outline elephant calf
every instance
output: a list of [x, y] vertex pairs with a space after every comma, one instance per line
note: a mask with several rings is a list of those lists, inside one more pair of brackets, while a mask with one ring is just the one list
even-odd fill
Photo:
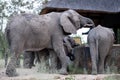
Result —
[[105, 66], [104, 67], [105, 62], [109, 59], [107, 58], [110, 54], [110, 50], [114, 42], [114, 31], [113, 33], [112, 29], [107, 28], [103, 27], [100, 25], [98, 25], [98, 26], [94, 28], [89, 32], [88, 37], [88, 42], [90, 49], [91, 58], [92, 64], [92, 74], [103, 73], [104, 73], [104, 68]]

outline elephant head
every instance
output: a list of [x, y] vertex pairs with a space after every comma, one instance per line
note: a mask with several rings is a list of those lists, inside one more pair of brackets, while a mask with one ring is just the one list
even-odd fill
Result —
[[63, 12], [60, 18], [60, 23], [63, 28], [63, 30], [67, 33], [76, 33], [76, 30], [80, 28], [88, 26], [88, 27], [95, 26], [93, 21], [89, 18], [84, 17], [75, 11], [73, 10], [68, 10], [64, 12]]

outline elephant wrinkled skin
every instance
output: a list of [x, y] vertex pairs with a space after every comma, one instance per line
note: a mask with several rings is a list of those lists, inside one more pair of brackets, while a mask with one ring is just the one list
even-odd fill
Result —
[[24, 53], [23, 56], [23, 67], [26, 68], [31, 68], [36, 65], [34, 64], [36, 63], [40, 63], [41, 61], [45, 61], [44, 62], [48, 60], [49, 58], [49, 51], [46, 49], [44, 49], [40, 51], [29, 51]]
[[55, 51], [57, 55], [60, 60], [62, 66], [59, 72], [61, 73], [59, 74], [68, 74], [67, 71], [67, 65], [66, 58], [67, 60], [65, 53], [63, 45], [63, 38], [68, 35], [72, 33], [76, 33], [76, 30], [80, 28], [86, 26], [84, 25], [92, 24], [94, 25], [93, 21], [90, 19], [82, 16], [77, 13], [76, 11], [72, 10], [66, 10], [68, 11], [60, 12], [53, 12], [46, 14], [42, 15], [28, 14], [24, 14], [16, 15], [12, 16], [9, 20], [5, 31], [6, 35], [10, 48], [10, 50], [12, 54], [11, 59], [6, 69], [6, 73], [7, 75], [13, 77], [11, 76], [15, 76], [19, 75], [16, 72], [15, 66], [15, 62], [19, 56], [23, 51], [36, 51], [41, 50], [46, 48], [50, 48], [54, 50]]
[[104, 66], [105, 68], [104, 63], [105, 65], [108, 60], [109, 60], [108, 58], [110, 55], [110, 49], [111, 49], [114, 42], [114, 31], [113, 33], [112, 29], [107, 28], [103, 27], [100, 25], [98, 25], [98, 26], [94, 28], [89, 32], [88, 37], [88, 42], [90, 49], [91, 58], [92, 64], [92, 74], [103, 73], [104, 73]]
[[[46, 64], [46, 62], [49, 58], [49, 65], [45, 65], [47, 66], [52, 70], [59, 69], [61, 66], [61, 64], [58, 59], [56, 55], [55, 56], [56, 53], [51, 49], [43, 49], [43, 50], [35, 52], [25, 52], [23, 56], [24, 56], [23, 63], [24, 68], [32, 68], [33, 65], [34, 67], [34, 62], [36, 62], [36, 61], [40, 63], [41, 62], [41, 58], [43, 63], [44, 61]], [[67, 57], [68, 55], [68, 59], [72, 61], [75, 59], [74, 54], [72, 54], [72, 52], [73, 48], [79, 45], [80, 44], [77, 44], [73, 38], [69, 36], [66, 36], [63, 40], [64, 49], [66, 54]]]

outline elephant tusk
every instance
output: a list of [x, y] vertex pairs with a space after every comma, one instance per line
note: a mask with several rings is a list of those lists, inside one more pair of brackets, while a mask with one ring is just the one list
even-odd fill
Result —
[[94, 25], [92, 24], [85, 24], [84, 27], [92, 27]]

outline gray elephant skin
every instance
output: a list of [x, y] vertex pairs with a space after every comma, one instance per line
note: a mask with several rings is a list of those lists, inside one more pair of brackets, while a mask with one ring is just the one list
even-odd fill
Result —
[[103, 65], [107, 63], [106, 62], [110, 59], [108, 58], [110, 55], [110, 51], [114, 42], [114, 31], [113, 33], [112, 29], [107, 28], [100, 25], [98, 25], [98, 26], [94, 28], [89, 32], [88, 37], [88, 43], [90, 48], [90, 52], [92, 64], [92, 74], [104, 73], [104, 69], [105, 65]]
[[[38, 61], [36, 62], [40, 63], [42, 58], [42, 61], [46, 63], [46, 62], [48, 59], [51, 60], [51, 63], [48, 63], [50, 64], [45, 66], [49, 66], [51, 70], [59, 69], [61, 66], [61, 64], [58, 59], [56, 55], [55, 56], [56, 53], [51, 49], [43, 49], [43, 50], [35, 52], [25, 52], [23, 55], [24, 59], [23, 60], [23, 64], [24, 68], [32, 68], [32, 66], [36, 66], [34, 64], [34, 62]], [[72, 53], [73, 48], [79, 45], [80, 44], [77, 44], [73, 38], [69, 36], [66, 36], [63, 40], [64, 49], [66, 54], [67, 57], [68, 55], [68, 57], [72, 62], [75, 58], [74, 55]]]
[[[73, 38], [69, 36], [65, 36], [67, 37], [64, 37], [63, 42], [64, 48], [67, 58], [67, 63], [70, 64], [71, 62], [71, 61], [75, 60], [75, 57], [73, 53], [72, 52], [74, 48], [75, 47], [79, 45], [80, 44], [77, 44]], [[56, 58], [55, 52], [52, 51], [52, 53], [50, 53], [52, 63], [51, 61], [52, 64], [51, 65], [52, 70], [53, 69], [59, 69], [61, 67], [61, 63], [58, 58]], [[57, 61], [57, 62], [56, 63], [56, 61]]]
[[[26, 68], [31, 68], [36, 65], [34, 64], [36, 63], [40, 63], [42, 61], [46, 62], [49, 58], [49, 53], [48, 49], [44, 49], [40, 51], [28, 51], [24, 53], [23, 54], [23, 67]], [[46, 65], [47, 67], [47, 64]]]
[[16, 15], [12, 16], [9, 20], [5, 31], [7, 39], [8, 39], [9, 47], [10, 45], [10, 50], [12, 54], [9, 64], [7, 65], [6, 72], [7, 75], [13, 77], [11, 76], [16, 76], [18, 75], [16, 71], [15, 64], [17, 59], [23, 51], [36, 51], [41, 50], [45, 48], [49, 48], [53, 49], [56, 53], [61, 62], [62, 66], [59, 72], [61, 73], [59, 74], [68, 74], [66, 69], [67, 67], [66, 57], [63, 45], [63, 38], [68, 35], [72, 33], [76, 33], [76, 30], [80, 28], [86, 26], [84, 25], [90, 26], [87, 24], [92, 24], [94, 25], [93, 21], [90, 19], [82, 16], [77, 13], [76, 11], [72, 10], [66, 10], [68, 11], [60, 12], [53, 12], [46, 14], [42, 15], [28, 14], [24, 14]]

